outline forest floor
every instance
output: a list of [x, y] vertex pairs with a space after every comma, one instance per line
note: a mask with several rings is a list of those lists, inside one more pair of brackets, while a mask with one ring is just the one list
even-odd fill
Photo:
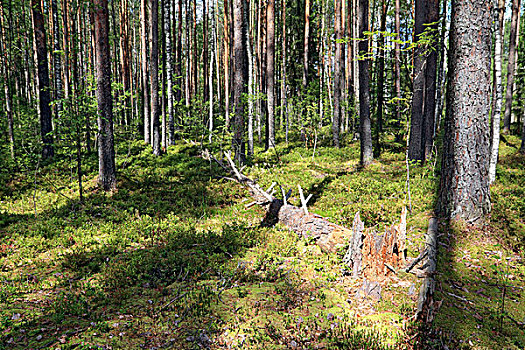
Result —
[[[7, 186], [0, 188], [0, 349], [74, 349], [250, 348], [285, 349], [330, 348], [367, 349], [432, 348], [517, 349], [525, 347], [525, 213], [525, 158], [517, 154], [519, 139], [510, 137], [502, 141], [497, 183], [493, 186], [491, 223], [478, 230], [470, 227], [441, 227], [436, 299], [440, 306], [432, 327], [420, 327], [412, 321], [420, 281], [413, 275], [400, 272], [383, 285], [379, 302], [364, 296], [358, 291], [364, 281], [343, 276], [342, 252], [330, 255], [321, 252], [315, 242], [303, 239], [280, 225], [271, 228], [259, 226], [265, 211], [257, 206], [244, 208], [251, 201], [247, 190], [228, 180], [220, 167], [199, 157], [199, 145], [179, 144], [158, 159], [140, 142], [120, 143], [117, 151], [118, 191], [107, 195], [96, 188], [96, 155], [90, 156], [85, 165], [84, 202], [80, 204], [74, 172], [69, 156], [58, 157], [54, 163], [24, 173], [8, 174]], [[359, 144], [338, 150], [328, 147], [307, 148], [301, 143], [294, 143], [271, 152], [259, 151], [244, 172], [266, 188], [274, 181], [295, 191], [290, 201], [298, 205], [297, 184], [313, 196], [308, 209], [348, 228], [358, 210], [367, 228], [384, 229], [399, 220], [403, 207], [412, 204], [407, 221], [408, 255], [415, 258], [423, 248], [424, 236], [436, 197], [437, 181], [434, 164], [410, 167], [410, 204], [407, 197], [404, 146], [389, 142], [380, 159], [365, 169], [358, 168]]]

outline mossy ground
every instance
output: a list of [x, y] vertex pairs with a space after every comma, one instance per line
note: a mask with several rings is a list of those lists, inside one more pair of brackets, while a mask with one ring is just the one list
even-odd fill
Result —
[[[437, 299], [443, 301], [432, 329], [424, 334], [409, 320], [415, 309], [418, 281], [411, 273], [393, 277], [383, 289], [381, 302], [355, 297], [361, 281], [342, 276], [341, 253], [332, 255], [322, 254], [314, 242], [301, 239], [283, 227], [260, 227], [264, 211], [259, 207], [244, 208], [251, 199], [239, 185], [222, 178], [222, 168], [199, 157], [199, 146], [184, 144], [169, 148], [167, 155], [156, 159], [140, 142], [121, 144], [117, 151], [118, 191], [107, 195], [96, 188], [96, 156], [86, 159], [85, 202], [80, 204], [70, 158], [65, 157], [31, 172], [12, 174], [1, 194], [0, 211], [0, 349], [58, 348], [65, 349], [111, 348], [115, 349], [192, 348], [352, 348], [361, 349], [431, 347], [516, 348], [525, 347], [525, 332], [507, 316], [521, 323], [525, 315], [523, 255], [512, 252], [524, 246], [524, 157], [516, 155], [515, 138], [503, 143], [498, 182], [493, 187], [492, 223], [483, 231], [442, 229]], [[299, 142], [264, 153], [260, 149], [244, 172], [266, 187], [276, 180], [284, 189], [293, 188], [292, 203], [298, 204], [297, 185], [313, 195], [309, 209], [349, 228], [358, 210], [366, 226], [381, 230], [399, 220], [402, 208], [410, 203], [412, 210], [408, 217], [409, 256], [419, 255], [436, 196], [437, 181], [433, 164], [411, 167], [409, 203], [406, 188], [406, 170], [402, 146], [388, 143], [380, 159], [365, 170], [358, 167], [358, 143], [339, 150], [328, 147], [306, 148]], [[501, 309], [503, 286], [506, 285], [505, 309]]]

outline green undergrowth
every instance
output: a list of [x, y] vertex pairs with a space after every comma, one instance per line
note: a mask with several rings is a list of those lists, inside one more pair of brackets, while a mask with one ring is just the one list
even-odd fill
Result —
[[[504, 148], [494, 197], [510, 205], [494, 203], [493, 217], [507, 215], [489, 228], [505, 237], [497, 249], [482, 248], [475, 239], [460, 239], [444, 230], [446, 248], [441, 263], [439, 294], [443, 301], [433, 329], [424, 331], [435, 335], [428, 339], [412, 321], [419, 282], [412, 274], [399, 273], [384, 284], [380, 302], [357, 296], [362, 281], [343, 276], [342, 253], [325, 255], [313, 241], [302, 239], [282, 226], [262, 227], [263, 208], [246, 206], [251, 200], [247, 191], [222, 176], [226, 175], [219, 166], [200, 157], [199, 145], [181, 143], [168, 149], [168, 153], [157, 159], [141, 142], [120, 143], [117, 149], [118, 190], [107, 195], [96, 188], [96, 155], [87, 156], [84, 165], [84, 201], [80, 203], [74, 169], [69, 158], [58, 154], [54, 162], [11, 175], [0, 195], [0, 349], [54, 348], [67, 349], [111, 348], [115, 349], [198, 348], [390, 349], [428, 347], [443, 343], [468, 345], [472, 325], [480, 324], [477, 318], [458, 326], [456, 320], [465, 313], [456, 297], [464, 294], [446, 285], [451, 281], [474, 282], [475, 273], [456, 261], [463, 250], [479, 260], [491, 286], [478, 293], [489, 296], [492, 302], [470, 298], [482, 319], [483, 330], [498, 327], [498, 315], [509, 312], [520, 322], [518, 291], [509, 285], [522, 286], [524, 277], [512, 269], [523, 264], [506, 249], [511, 243], [518, 247], [523, 238], [519, 180], [511, 174], [523, 175], [523, 161], [517, 166], [515, 152]], [[358, 210], [366, 226], [381, 231], [399, 220], [404, 205], [412, 209], [407, 218], [409, 256], [417, 256], [423, 247], [424, 234], [434, 204], [437, 182], [433, 165], [410, 165], [410, 192], [407, 185], [404, 153], [396, 152], [397, 146], [386, 147], [380, 159], [364, 170], [358, 167], [358, 143], [337, 150], [330, 147], [307, 148], [298, 141], [264, 153], [260, 148], [243, 171], [266, 188], [276, 181], [277, 192], [292, 190], [291, 202], [299, 205], [298, 184], [307, 195], [312, 194], [308, 209], [348, 228]], [[481, 331], [477, 345], [514, 342], [518, 348], [523, 338], [506, 317], [497, 337]], [[498, 314], [502, 283], [507, 283], [506, 308]], [[502, 276], [492, 265], [507, 266], [513, 271]], [[489, 254], [484, 250], [502, 251], [499, 261]]]

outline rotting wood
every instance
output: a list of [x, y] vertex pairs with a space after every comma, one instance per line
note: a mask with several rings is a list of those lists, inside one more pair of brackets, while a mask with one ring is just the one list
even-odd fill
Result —
[[356, 215], [353, 224], [353, 235], [343, 261], [347, 266], [351, 268], [351, 273], [354, 278], [361, 276], [371, 279], [380, 279], [396, 272], [404, 266], [406, 259], [406, 208], [403, 208], [400, 223], [387, 228], [383, 236], [372, 230], [365, 230], [358, 212]]
[[[306, 204], [312, 196], [308, 196], [307, 199], [303, 199], [301, 208], [289, 204], [288, 201], [291, 193], [291, 189], [285, 194], [283, 199], [278, 199], [273, 196], [273, 191], [269, 193], [260, 187], [256, 182], [242, 174], [238, 169], [228, 153], [224, 154], [230, 166], [231, 170], [235, 175], [237, 181], [247, 187], [257, 204], [267, 207], [267, 213], [263, 221], [263, 224], [270, 226], [280, 222], [290, 229], [303, 237], [309, 237], [315, 239], [317, 244], [324, 252], [333, 253], [346, 245], [347, 241], [352, 235], [352, 231], [346, 228], [333, 223], [318, 215], [310, 213], [306, 210]], [[269, 190], [271, 191], [276, 185], [272, 185]], [[284, 188], [280, 191], [284, 194]]]
[[438, 247], [437, 242], [438, 222], [437, 218], [432, 217], [429, 222], [426, 239], [426, 249], [428, 258], [426, 263], [425, 278], [420, 288], [417, 304], [416, 319], [428, 322], [433, 320], [435, 311], [436, 309], [434, 301], [435, 281], [434, 277], [436, 270], [437, 251]]

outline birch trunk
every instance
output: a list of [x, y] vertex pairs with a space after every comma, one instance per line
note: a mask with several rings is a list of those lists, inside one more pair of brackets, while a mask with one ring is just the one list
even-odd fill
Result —
[[491, 148], [489, 170], [489, 183], [491, 184], [495, 181], [496, 175], [496, 167], [498, 159], [500, 136], [501, 112], [503, 88], [502, 81], [502, 32], [503, 30], [502, 25], [505, 2], [504, 0], [497, 0], [495, 8], [495, 14], [494, 18], [495, 28], [494, 68], [494, 73], [495, 77], [494, 82], [494, 96], [495, 96], [492, 115], [492, 133]]
[[510, 131], [512, 109], [513, 91], [517, 52], [516, 54], [517, 33], [521, 0], [513, 0], [512, 5], [512, 13], [509, 43], [509, 52], [507, 70], [507, 78], [505, 102], [505, 107], [502, 133], [509, 133]]

